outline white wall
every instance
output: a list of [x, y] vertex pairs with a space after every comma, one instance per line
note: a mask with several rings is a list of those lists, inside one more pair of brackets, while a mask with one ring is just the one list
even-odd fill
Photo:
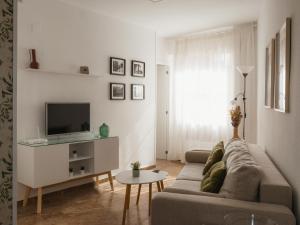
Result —
[[162, 65], [169, 65], [169, 44], [168, 39], [161, 37], [157, 36], [156, 39], [156, 63]]
[[[35, 137], [37, 126], [44, 135], [44, 102], [91, 102], [91, 128], [97, 129], [104, 121], [110, 126], [111, 136], [120, 136], [120, 169], [129, 168], [130, 163], [135, 160], [140, 160], [143, 166], [155, 165], [155, 50], [156, 32], [123, 22], [53, 0], [27, 0], [18, 3], [18, 69], [17, 80], [18, 88], [17, 137], [19, 141], [25, 138]], [[89, 65], [90, 72], [103, 76], [97, 79], [91, 78], [27, 72], [23, 69], [28, 67], [29, 59], [28, 48], [37, 48], [37, 56], [41, 69], [71, 72], [77, 72], [80, 65]], [[127, 60], [125, 77], [109, 75], [109, 56], [121, 57]], [[126, 101], [109, 101], [109, 82], [119, 82], [126, 83]], [[144, 101], [130, 101], [130, 83], [140, 83], [145, 84], [146, 92]], [[132, 59], [144, 61], [146, 65], [146, 78], [135, 78], [130, 76], [130, 67]]]
[[[299, 174], [300, 148], [300, 139], [299, 137], [300, 123], [300, 73], [300, 0], [265, 0], [262, 6], [258, 24], [258, 121], [257, 136], [258, 144], [265, 148], [292, 186], [294, 190], [294, 200], [295, 210], [299, 224], [300, 216], [300, 183]], [[264, 91], [265, 57], [265, 49], [268, 43], [280, 29], [287, 17], [292, 17], [292, 53], [290, 89], [290, 113], [286, 114], [281, 113], [268, 109], [264, 108]]]

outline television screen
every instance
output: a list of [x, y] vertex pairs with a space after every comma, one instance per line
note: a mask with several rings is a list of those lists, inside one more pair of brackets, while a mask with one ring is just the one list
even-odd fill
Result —
[[46, 135], [52, 135], [72, 133], [79, 132], [90, 131], [90, 103], [46, 103]]

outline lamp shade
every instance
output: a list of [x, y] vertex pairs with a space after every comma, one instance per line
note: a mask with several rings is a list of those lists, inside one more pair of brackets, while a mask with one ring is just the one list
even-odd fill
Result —
[[254, 68], [254, 66], [249, 66], [241, 65], [236, 67], [237, 71], [241, 73], [242, 74], [249, 74]]

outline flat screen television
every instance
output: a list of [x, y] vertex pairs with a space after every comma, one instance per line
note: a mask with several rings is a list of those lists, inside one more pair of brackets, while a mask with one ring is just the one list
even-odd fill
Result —
[[46, 136], [53, 135], [58, 135], [90, 131], [90, 103], [46, 103], [45, 111], [46, 113], [45, 119], [46, 123]]

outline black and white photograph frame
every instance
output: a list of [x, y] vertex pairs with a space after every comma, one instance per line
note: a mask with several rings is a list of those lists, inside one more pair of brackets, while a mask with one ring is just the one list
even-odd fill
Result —
[[131, 75], [135, 77], [145, 77], [145, 62], [140, 61], [132, 60], [131, 65]]
[[110, 74], [113, 75], [125, 76], [126, 74], [126, 60], [122, 58], [110, 57]]
[[125, 100], [126, 92], [126, 88], [124, 83], [110, 83], [110, 100]]
[[145, 85], [141, 84], [131, 84], [131, 99], [134, 100], [144, 100], [145, 98]]
[[276, 38], [276, 65], [274, 95], [274, 109], [279, 112], [286, 113], [289, 111], [289, 103], [290, 81], [290, 77], [291, 55], [291, 18], [287, 18], [285, 22], [281, 28], [279, 33], [277, 33]]

